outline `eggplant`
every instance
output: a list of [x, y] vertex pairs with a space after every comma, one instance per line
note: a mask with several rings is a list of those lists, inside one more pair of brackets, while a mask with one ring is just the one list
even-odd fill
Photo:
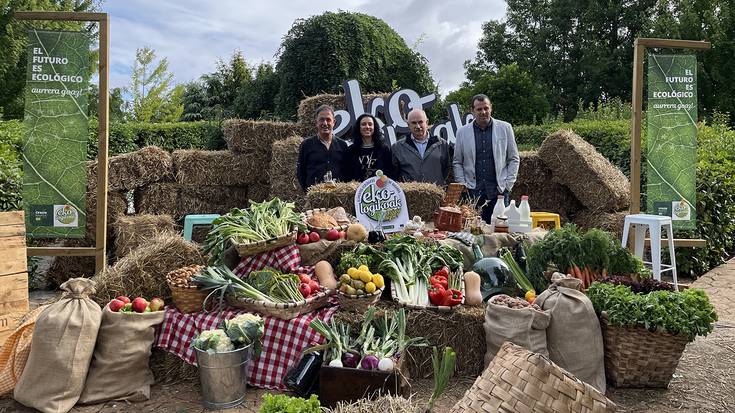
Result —
[[343, 354], [341, 358], [342, 363], [344, 367], [356, 368], [360, 362], [361, 357], [359, 353], [355, 351], [351, 350]]

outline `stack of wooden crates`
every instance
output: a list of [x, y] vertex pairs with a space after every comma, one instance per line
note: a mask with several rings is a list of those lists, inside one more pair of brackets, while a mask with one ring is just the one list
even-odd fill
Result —
[[25, 225], [23, 211], [15, 211], [11, 212], [0, 212], [0, 346], [17, 327], [19, 321], [29, 310], [28, 280], [26, 250]]

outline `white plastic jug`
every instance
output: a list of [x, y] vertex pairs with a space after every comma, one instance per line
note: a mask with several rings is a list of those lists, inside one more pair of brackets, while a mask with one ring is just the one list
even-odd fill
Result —
[[504, 195], [498, 195], [497, 198], [491, 217], [491, 225], [494, 226], [497, 218], [499, 216], [504, 215], [505, 210]]
[[520, 216], [520, 220], [525, 221], [530, 221], [531, 217], [530, 212], [531, 214], [530, 206], [528, 202], [528, 198], [530, 198], [526, 195], [521, 196], [521, 202], [519, 208]]
[[520, 212], [518, 208], [515, 203], [515, 200], [511, 200], [509, 205], [505, 210], [505, 214], [508, 218], [509, 222], [516, 221], [520, 220]]

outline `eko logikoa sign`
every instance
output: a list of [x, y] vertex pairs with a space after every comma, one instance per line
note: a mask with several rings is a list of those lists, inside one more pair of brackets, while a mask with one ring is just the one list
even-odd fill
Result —
[[355, 193], [355, 208], [357, 220], [369, 230], [378, 229], [382, 222], [382, 229], [384, 233], [392, 233], [402, 230], [408, 221], [408, 210], [404, 193], [398, 184], [378, 170], [375, 176], [362, 182]]

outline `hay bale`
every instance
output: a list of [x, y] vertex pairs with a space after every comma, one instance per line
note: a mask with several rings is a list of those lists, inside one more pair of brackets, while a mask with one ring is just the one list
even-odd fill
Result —
[[140, 214], [142, 215], [122, 216], [118, 217], [113, 226], [115, 238], [115, 252], [118, 259], [122, 258], [132, 250], [141, 245], [146, 244], [157, 235], [164, 232], [175, 233], [175, 225], [174, 221], [170, 215], [162, 215]]
[[257, 182], [248, 186], [247, 191], [248, 197], [250, 202], [262, 202], [271, 199], [270, 195], [271, 187], [270, 182], [266, 181], [260, 181], [262, 182]]
[[559, 130], [546, 138], [539, 149], [538, 153], [541, 159], [552, 172], [555, 181], [569, 188], [585, 207], [592, 210], [608, 212], [621, 210], [629, 207], [630, 203], [629, 181], [622, 172], [590, 144], [569, 130]]
[[[430, 343], [430, 347], [410, 349], [404, 362], [408, 367], [411, 377], [415, 379], [431, 377], [433, 373], [433, 369], [431, 361], [431, 346], [442, 348], [446, 346], [451, 346], [457, 354], [456, 367], [455, 371], [456, 375], [477, 376], [484, 370], [484, 357], [486, 349], [485, 335], [483, 327], [484, 317], [484, 307], [475, 307], [463, 306], [452, 312], [448, 313], [439, 313], [428, 310], [406, 310], [407, 336], [412, 337], [424, 337]], [[351, 330], [355, 335], [359, 333], [361, 324], [364, 319], [364, 314], [348, 311], [340, 311], [334, 314], [335, 320], [350, 324]], [[377, 307], [376, 316], [382, 317], [386, 310], [391, 314], [399, 309], [393, 302], [379, 301]]]
[[[128, 209], [128, 199], [125, 191], [108, 191], [107, 198], [107, 234], [108, 242], [112, 240], [112, 235], [111, 226], [114, 224], [118, 217], [126, 214]], [[94, 243], [96, 239], [96, 215], [97, 211], [96, 192], [92, 191], [88, 191], [86, 195], [86, 201], [87, 223], [85, 233], [85, 237], [90, 243]]]
[[178, 219], [190, 214], [225, 213], [234, 207], [245, 208], [248, 204], [247, 188], [238, 186], [206, 185], [201, 186], [195, 185], [183, 185], [176, 183], [155, 183], [139, 189], [136, 199], [136, 211], [145, 214], [166, 214]]
[[259, 151], [255, 151], [246, 154], [234, 153], [230, 151], [177, 150], [172, 153], [174, 175], [177, 183], [184, 185], [210, 185], [214, 184], [232, 186], [245, 186], [262, 180], [269, 165], [269, 159], [266, 153]]
[[236, 153], [241, 153], [252, 154], [257, 152], [266, 154], [266, 166], [270, 161], [269, 151], [273, 142], [297, 134], [301, 134], [300, 125], [290, 122], [281, 122], [261, 121], [237, 119], [230, 119], [223, 122], [223, 134], [229, 150]]
[[[127, 191], [155, 182], [168, 179], [172, 176], [172, 159], [170, 154], [165, 150], [155, 146], [147, 146], [137, 151], [110, 157], [108, 165], [108, 190], [121, 191]], [[93, 191], [96, 187], [97, 161], [88, 162], [87, 172], [88, 188]]]
[[93, 278], [97, 283], [97, 291], [93, 299], [101, 305], [105, 304], [111, 299], [122, 294], [132, 297], [140, 296], [148, 299], [159, 297], [170, 303], [171, 293], [164, 276], [172, 270], [191, 265], [205, 265], [205, 260], [202, 256], [197, 245], [189, 241], [184, 240], [180, 234], [164, 233], [156, 236], [145, 244], [131, 251], [111, 267], [107, 268]]
[[[418, 214], [424, 221], [433, 221], [433, 215], [438, 209], [445, 194], [444, 190], [432, 183], [408, 182], [399, 184], [405, 195], [410, 218]], [[355, 192], [359, 186], [359, 182], [347, 182], [345, 183], [337, 183], [334, 187], [323, 184], [318, 184], [309, 188], [306, 197], [307, 209], [318, 208], [330, 208], [341, 206], [350, 214], [355, 215], [354, 202]]]
[[272, 143], [272, 157], [269, 169], [270, 188], [269, 197], [272, 198], [277, 197], [283, 200], [294, 202], [298, 206], [303, 206], [305, 202], [305, 196], [300, 186], [296, 177], [296, 165], [298, 157], [298, 151], [303, 138], [296, 136], [292, 136], [286, 139], [276, 141]]
[[399, 396], [385, 395], [371, 400], [367, 398], [360, 399], [354, 402], [340, 402], [332, 409], [326, 409], [326, 413], [373, 413], [377, 412], [396, 413], [421, 413], [425, 412], [426, 406], [422, 403], [411, 398], [406, 398]]
[[153, 348], [151, 354], [149, 364], [156, 383], [174, 384], [186, 381], [194, 381], [199, 379], [198, 370], [196, 366], [189, 364], [174, 354], [158, 348]]
[[618, 239], [622, 239], [625, 217], [628, 213], [628, 211], [622, 211], [609, 213], [605, 212], [599, 212], [586, 209], [578, 212], [573, 218], [573, 222], [585, 231], [594, 228], [596, 228], [613, 233]]
[[511, 197], [519, 202], [522, 195], [528, 195], [532, 211], [545, 211], [559, 214], [562, 220], [567, 221], [571, 215], [584, 208], [571, 191], [553, 180], [552, 173], [541, 159], [536, 151], [520, 152], [520, 166], [517, 180], [512, 190]]
[[[46, 274], [46, 278], [53, 286], [58, 287], [70, 278], [81, 277], [90, 278], [95, 275], [95, 256], [82, 256], [78, 257], [66, 256], [56, 256], [53, 260]], [[60, 244], [61, 247], [85, 247], [94, 246], [91, 241], [83, 239], [65, 239]]]
[[[318, 107], [325, 104], [330, 105], [336, 110], [346, 109], [345, 94], [322, 94], [302, 99], [297, 110], [297, 116], [298, 122], [301, 127], [302, 136], [310, 136], [316, 134], [315, 116], [315, 112]], [[363, 95], [363, 105], [367, 105], [369, 101], [376, 97], [381, 97], [387, 100], [391, 93], [371, 93]]]

